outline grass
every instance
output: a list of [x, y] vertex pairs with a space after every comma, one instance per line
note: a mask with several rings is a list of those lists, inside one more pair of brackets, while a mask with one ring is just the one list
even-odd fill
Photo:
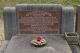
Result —
[[56, 4], [54, 3], [61, 4], [67, 6], [75, 6], [79, 5], [80, 1], [80, 0], [0, 0], [0, 13], [1, 13], [4, 6], [15, 6], [17, 4], [25, 3], [29, 4], [33, 3], [37, 4], [38, 3], [49, 3], [47, 4], [52, 3]]
[[4, 29], [3, 25], [3, 21], [2, 17], [3, 19], [2, 15], [3, 9], [5, 6], [15, 6], [17, 4], [25, 3], [29, 4], [33, 3], [37, 4], [37, 3], [41, 4], [42, 3], [47, 3], [47, 4], [51, 3], [55, 4], [55, 3], [64, 5], [65, 6], [74, 6], [74, 7], [78, 5], [79, 5], [80, 1], [78, 0], [0, 0], [0, 38], [1, 42], [3, 39], [4, 31], [3, 27]]
[[80, 1], [80, 0], [0, 0], [0, 15], [2, 12], [2, 10], [4, 6], [15, 6], [17, 4], [25, 3], [29, 4], [33, 3], [37, 4], [38, 3], [49, 3], [47, 4], [51, 3], [54, 3], [55, 5], [55, 3], [64, 5], [65, 6], [75, 6], [79, 5]]

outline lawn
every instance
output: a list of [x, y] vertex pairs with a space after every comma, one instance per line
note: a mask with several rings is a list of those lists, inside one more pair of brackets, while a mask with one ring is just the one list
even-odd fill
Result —
[[55, 3], [64, 5], [65, 6], [74, 6], [74, 7], [78, 5], [79, 5], [80, 1], [80, 0], [0, 0], [0, 40], [3, 40], [4, 31], [3, 27], [4, 29], [3, 24], [3, 15], [2, 17], [3, 8], [6, 6], [15, 6], [17, 4], [25, 3], [29, 4], [33, 3], [37, 4], [38, 2], [38, 4], [45, 3], [49, 4], [50, 3], [54, 3], [55, 5]]
[[15, 6], [16, 4], [27, 3], [27, 4], [36, 3], [34, 4], [41, 3], [39, 4], [44, 3], [50, 4], [48, 3], [54, 3], [55, 5], [55, 3], [64, 5], [65, 6], [77, 6], [80, 2], [80, 0], [0, 0], [0, 15], [2, 12], [2, 10], [4, 6]]

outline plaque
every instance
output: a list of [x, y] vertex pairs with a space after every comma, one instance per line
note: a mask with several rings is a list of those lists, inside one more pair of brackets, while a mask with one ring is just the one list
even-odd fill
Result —
[[21, 10], [23, 11], [19, 11], [19, 29], [21, 34], [49, 34], [58, 33], [59, 31], [59, 12], [57, 10], [49, 11], [39, 11], [37, 10], [33, 11]]

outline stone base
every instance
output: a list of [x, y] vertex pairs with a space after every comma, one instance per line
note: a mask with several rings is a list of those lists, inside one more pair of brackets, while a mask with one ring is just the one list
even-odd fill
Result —
[[74, 32], [66, 32], [65, 35], [65, 37], [68, 43], [71, 44], [79, 44], [79, 37], [78, 33]]
[[75, 32], [66, 32], [65, 35], [66, 40], [69, 41], [78, 41], [79, 39], [79, 35]]

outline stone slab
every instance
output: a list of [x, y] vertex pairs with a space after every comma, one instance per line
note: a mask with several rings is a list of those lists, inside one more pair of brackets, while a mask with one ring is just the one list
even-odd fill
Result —
[[[72, 52], [67, 42], [63, 37], [63, 35], [61, 35], [55, 34], [57, 35], [53, 34], [26, 34], [22, 35], [19, 35], [13, 36], [7, 48], [4, 53], [72, 53]], [[33, 38], [34, 39], [35, 36], [43, 36], [48, 42], [48, 44], [46, 46], [42, 47], [35, 47], [31, 45], [30, 46], [30, 42]], [[53, 48], [53, 49], [52, 50], [52, 48]]]
[[16, 18], [16, 17], [15, 13], [16, 15], [15, 11], [15, 7], [5, 7], [3, 13], [4, 22], [4, 26], [5, 38], [7, 40], [11, 39], [12, 35], [14, 35], [18, 32], [17, 31]]
[[60, 32], [60, 24], [61, 10], [61, 6], [60, 5], [50, 4], [36, 4], [38, 5], [34, 4], [21, 4], [20, 6], [20, 4], [16, 6], [17, 15], [18, 19], [18, 27], [19, 33], [24, 34], [53, 34], [54, 33], [55, 34]]
[[72, 7], [63, 7], [62, 12], [62, 16], [61, 29], [61, 33], [70, 32], [75, 32], [75, 24], [76, 14], [76, 10]]

